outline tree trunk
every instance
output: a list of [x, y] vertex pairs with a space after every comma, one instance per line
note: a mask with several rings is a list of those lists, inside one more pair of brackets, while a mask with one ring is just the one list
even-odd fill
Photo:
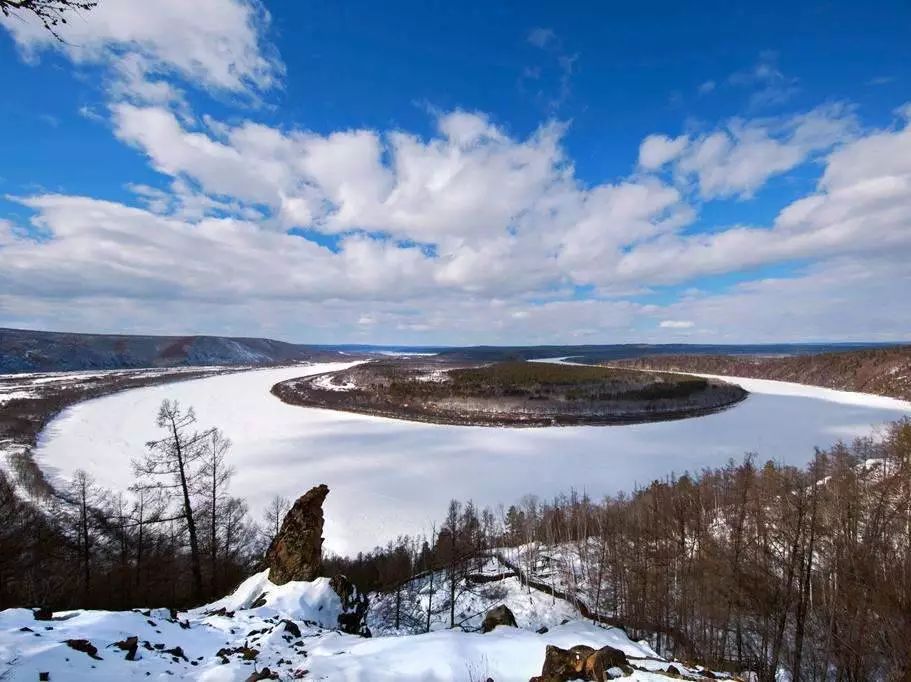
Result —
[[181, 444], [176, 425], [172, 419], [172, 430], [175, 442], [175, 446], [183, 498], [184, 513], [190, 542], [194, 597], [198, 600], [202, 600], [203, 594], [201, 568], [197, 532], [192, 510]]

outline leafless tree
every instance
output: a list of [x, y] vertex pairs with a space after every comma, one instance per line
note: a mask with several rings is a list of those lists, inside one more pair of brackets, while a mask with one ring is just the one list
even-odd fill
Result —
[[203, 589], [200, 552], [195, 515], [190, 495], [198, 488], [201, 475], [199, 466], [206, 454], [205, 444], [213, 437], [215, 430], [211, 429], [201, 432], [192, 430], [197, 421], [192, 407], [184, 411], [177, 401], [164, 400], [161, 404], [156, 422], [157, 426], [166, 431], [166, 437], [146, 443], [148, 453], [144, 459], [132, 462], [137, 476], [154, 480], [163, 479], [169, 482], [156, 484], [163, 490], [174, 490], [178, 499], [179, 517], [184, 521], [189, 538], [194, 592], [198, 599], [202, 599]]
[[199, 472], [200, 493], [206, 501], [206, 520], [209, 526], [208, 541], [208, 549], [210, 564], [210, 590], [213, 594], [217, 593], [217, 564], [219, 547], [218, 521], [220, 512], [227, 498], [227, 486], [234, 472], [233, 467], [225, 463], [225, 455], [231, 446], [231, 441], [216, 429], [211, 431], [202, 443], [202, 462]]
[[290, 503], [288, 499], [282, 496], [276, 495], [272, 499], [264, 514], [263, 518], [265, 523], [264, 531], [266, 535], [267, 545], [277, 536], [281, 528], [282, 521], [290, 508]]

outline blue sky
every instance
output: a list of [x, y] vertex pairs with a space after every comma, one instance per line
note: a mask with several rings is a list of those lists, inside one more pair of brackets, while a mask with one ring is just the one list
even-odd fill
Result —
[[908, 340], [911, 319], [906, 293], [911, 290], [911, 70], [908, 3], [742, 3], [660, 3], [572, 8], [556, 3], [283, 3], [102, 0], [96, 9], [70, 19], [58, 43], [26, 16], [3, 19], [0, 40], [3, 136], [0, 184], [0, 325], [82, 331], [247, 334], [316, 342], [434, 343], [711, 342]]

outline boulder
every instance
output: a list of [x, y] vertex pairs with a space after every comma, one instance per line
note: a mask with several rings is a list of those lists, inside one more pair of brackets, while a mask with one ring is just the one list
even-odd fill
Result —
[[284, 631], [288, 633], [289, 636], [300, 639], [302, 635], [301, 631], [298, 625], [292, 621], [284, 618], [281, 622], [284, 627]]
[[619, 670], [625, 673], [630, 670], [628, 661], [626, 655], [622, 651], [609, 646], [606, 646], [588, 656], [584, 664], [585, 679], [591, 680], [595, 682], [605, 682], [605, 680], [611, 679], [616, 675], [611, 675], [608, 671], [615, 671]]
[[338, 626], [341, 631], [350, 634], [357, 634], [367, 637], [371, 636], [366, 620], [369, 603], [367, 595], [359, 591], [357, 587], [344, 575], [339, 574], [330, 578], [330, 585], [339, 597], [342, 604], [342, 610], [338, 618]]
[[102, 660], [100, 656], [97, 655], [98, 649], [89, 640], [83, 639], [68, 639], [64, 641], [69, 647], [77, 651], [82, 652], [94, 659], [98, 660]]
[[549, 644], [545, 651], [545, 659], [540, 676], [531, 678], [531, 682], [564, 682], [581, 679], [596, 682], [604, 682], [614, 677], [610, 671], [621, 671], [626, 674], [631, 671], [625, 653], [610, 646], [606, 646], [598, 650], [586, 645], [578, 645], [566, 650]]
[[488, 633], [498, 626], [518, 627], [513, 612], [505, 605], [500, 605], [487, 611], [481, 626], [481, 633]]
[[310, 581], [318, 577], [321, 566], [322, 533], [324, 520], [322, 506], [325, 499], [329, 492], [329, 488], [323, 484], [313, 488], [298, 498], [283, 520], [280, 531], [271, 543], [266, 553], [264, 561], [269, 570], [269, 581], [279, 585], [292, 581]]
[[114, 643], [113, 646], [114, 646], [126, 652], [125, 660], [135, 661], [138, 648], [138, 636], [130, 636], [125, 639]]

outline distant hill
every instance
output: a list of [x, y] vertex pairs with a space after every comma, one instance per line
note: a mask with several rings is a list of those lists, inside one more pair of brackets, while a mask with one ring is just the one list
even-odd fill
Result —
[[884, 347], [888, 344], [868, 343], [741, 344], [737, 345], [703, 344], [659, 344], [632, 343], [624, 344], [509, 346], [483, 346], [436, 348], [429, 347], [421, 350], [438, 352], [441, 359], [456, 361], [490, 362], [564, 357], [577, 363], [592, 364], [650, 356], [679, 355], [722, 355], [787, 356], [824, 353], [834, 351]]
[[23, 330], [0, 328], [0, 373], [59, 371], [187, 366], [236, 365], [265, 365], [301, 361], [339, 358], [339, 352], [324, 347], [294, 344], [268, 339], [213, 336], [168, 336], [79, 334]]
[[706, 355], [686, 354], [643, 357], [611, 363], [628, 367], [778, 380], [837, 389], [875, 394], [907, 400], [911, 400], [911, 345], [883, 348], [872, 348], [782, 357], [767, 357], [751, 355]]

